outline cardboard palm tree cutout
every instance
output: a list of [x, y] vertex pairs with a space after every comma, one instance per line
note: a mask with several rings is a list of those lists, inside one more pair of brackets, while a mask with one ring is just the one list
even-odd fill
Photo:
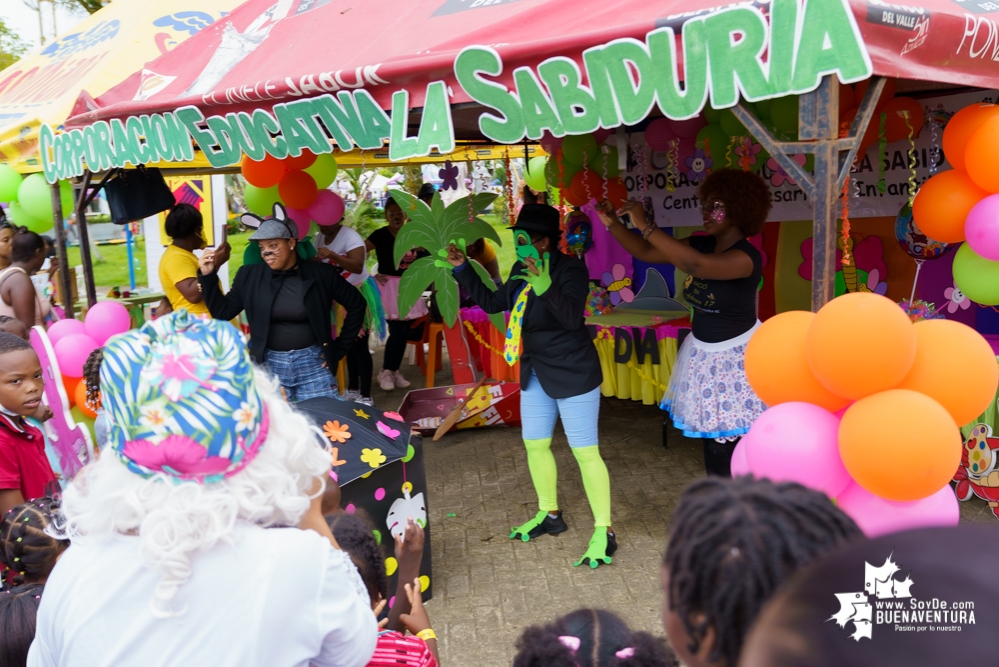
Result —
[[[430, 206], [414, 196], [397, 189], [391, 193], [410, 219], [397, 234], [394, 249], [394, 260], [397, 267], [405, 254], [415, 248], [424, 248], [431, 256], [416, 259], [403, 274], [399, 286], [398, 308], [400, 313], [408, 312], [426, 289], [433, 285], [437, 292], [437, 303], [445, 324], [450, 327], [457, 321], [459, 302], [458, 288], [446, 259], [448, 244], [453, 243], [462, 247], [482, 238], [487, 238], [501, 245], [498, 234], [490, 224], [477, 216], [478, 212], [489, 206], [496, 197], [495, 193], [481, 193], [460, 198], [445, 207], [439, 193], [435, 193]], [[497, 289], [487, 271], [477, 261], [469, 260], [474, 269], [491, 290]], [[503, 314], [495, 314], [489, 318], [499, 331], [506, 331]]]

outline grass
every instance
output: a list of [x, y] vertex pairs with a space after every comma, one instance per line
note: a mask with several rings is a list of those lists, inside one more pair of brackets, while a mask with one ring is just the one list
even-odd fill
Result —
[[[103, 260], [94, 259], [95, 285], [108, 288], [115, 286], [127, 289], [129, 285], [126, 244], [111, 244], [97, 246]], [[480, 216], [493, 226], [503, 242], [502, 246], [495, 247], [502, 275], [505, 279], [516, 259], [510, 232], [506, 229], [508, 222], [493, 214], [485, 214]], [[243, 256], [249, 241], [250, 231], [230, 233], [228, 239], [232, 249], [228, 268], [231, 281], [243, 263]], [[136, 283], [139, 287], [148, 285], [148, 269], [146, 265], [145, 242], [144, 237], [140, 235], [135, 239], [136, 275]], [[70, 264], [76, 266], [81, 263], [79, 247], [70, 247], [68, 251]]]

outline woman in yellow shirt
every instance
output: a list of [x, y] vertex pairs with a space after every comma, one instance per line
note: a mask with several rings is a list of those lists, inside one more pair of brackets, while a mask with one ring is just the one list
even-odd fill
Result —
[[[172, 208], [166, 217], [165, 230], [172, 240], [172, 244], [165, 250], [159, 265], [159, 277], [164, 292], [174, 311], [184, 308], [192, 315], [210, 317], [209, 311], [203, 300], [203, 296], [198, 286], [198, 260], [193, 251], [205, 249], [206, 245], [203, 235], [203, 219], [199, 209], [189, 204], [181, 203]], [[225, 250], [228, 257], [228, 244], [224, 243], [218, 250]]]

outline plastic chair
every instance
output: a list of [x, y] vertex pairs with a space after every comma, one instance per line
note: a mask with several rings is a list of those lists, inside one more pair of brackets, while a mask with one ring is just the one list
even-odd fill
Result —
[[[434, 386], [435, 378], [435, 370], [442, 370], [442, 344], [444, 329], [443, 323], [431, 323], [425, 329], [425, 336], [429, 345], [428, 357], [423, 368], [426, 378], [425, 387], [430, 388]], [[422, 343], [419, 351], [422, 351]]]

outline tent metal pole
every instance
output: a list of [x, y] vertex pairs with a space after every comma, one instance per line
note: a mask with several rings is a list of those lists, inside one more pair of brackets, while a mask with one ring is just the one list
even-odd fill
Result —
[[[816, 311], [834, 296], [836, 265], [836, 242], [838, 230], [838, 199], [851, 169], [862, 138], [875, 112], [875, 106], [885, 86], [884, 77], [872, 77], [867, 90], [847, 136], [839, 137], [838, 80], [832, 75], [827, 75], [818, 89], [799, 98], [799, 141], [778, 141], [758, 119], [740, 104], [731, 110], [738, 119], [806, 193], [813, 207], [813, 257], [812, 310]], [[813, 176], [789, 156], [795, 154], [812, 154], [815, 161]]]
[[80, 191], [76, 199], [76, 218], [79, 234], [81, 262], [83, 269], [88, 308], [93, 307], [97, 302], [92, 260], [90, 249], [89, 234], [87, 228], [85, 210], [91, 198], [86, 197], [90, 186], [93, 173], [88, 169], [84, 174]]
[[72, 283], [70, 277], [70, 267], [67, 250], [66, 235], [59, 184], [55, 183], [51, 187], [52, 206], [57, 258], [59, 263], [59, 285], [65, 316], [70, 319], [75, 319], [75, 309], [72, 294]]

